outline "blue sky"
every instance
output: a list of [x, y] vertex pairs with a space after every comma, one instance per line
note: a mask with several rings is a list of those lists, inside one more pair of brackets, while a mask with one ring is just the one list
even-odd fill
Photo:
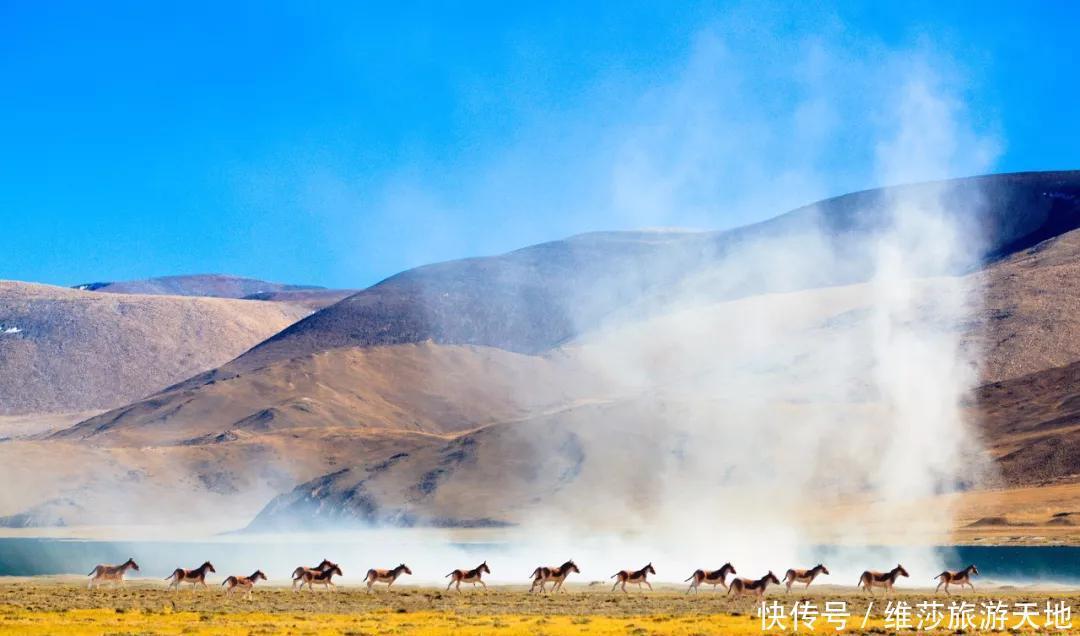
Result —
[[[361, 288], [410, 266], [458, 257], [495, 253], [584, 231], [658, 226], [720, 229], [759, 220], [814, 199], [898, 181], [978, 172], [1080, 168], [1076, 26], [1080, 10], [1076, 3], [843, 3], [827, 7], [755, 3], [309, 3], [53, 3], [0, 1], [0, 277], [64, 285], [194, 272], [225, 272], [287, 282]], [[900, 141], [925, 132], [926, 156], [904, 157]]]

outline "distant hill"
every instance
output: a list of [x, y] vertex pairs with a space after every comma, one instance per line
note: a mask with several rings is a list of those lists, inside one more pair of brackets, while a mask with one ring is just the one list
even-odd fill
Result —
[[107, 409], [136, 400], [201, 371], [220, 365], [308, 313], [306, 308], [284, 304], [222, 299], [97, 293], [11, 281], [0, 281], [0, 415], [79, 411]]
[[159, 277], [138, 280], [111, 282], [97, 282], [78, 285], [73, 288], [79, 290], [114, 293], [215, 297], [222, 298], [243, 298], [261, 294], [302, 291], [309, 292], [327, 290], [316, 286], [283, 284], [248, 278], [218, 274], [194, 274]]

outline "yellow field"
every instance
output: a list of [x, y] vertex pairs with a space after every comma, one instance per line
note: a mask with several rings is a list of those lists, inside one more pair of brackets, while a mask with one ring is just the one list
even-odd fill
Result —
[[[251, 600], [224, 597], [220, 590], [171, 593], [154, 584], [136, 583], [125, 589], [88, 591], [74, 583], [23, 579], [0, 582], [0, 634], [57, 635], [120, 634], [193, 634], [197, 635], [272, 634], [355, 635], [470, 633], [520, 635], [553, 634], [650, 634], [671, 635], [764, 633], [754, 600], [729, 601], [708, 591], [695, 598], [669, 588], [651, 593], [613, 594], [599, 587], [575, 587], [570, 593], [550, 596], [529, 595], [519, 588], [502, 588], [458, 594], [430, 588], [413, 588], [370, 594], [352, 588], [336, 592], [294, 593], [287, 589], [270, 587], [257, 590]], [[826, 600], [846, 600], [852, 614], [844, 634], [891, 633], [883, 619], [884, 602], [879, 599], [865, 630], [861, 626], [868, 600], [846, 589], [822, 587], [808, 595], [771, 595], [789, 605], [802, 598], [823, 606]], [[1010, 603], [1028, 601], [1044, 605], [1047, 599], [1080, 602], [1080, 596], [1046, 592], [998, 590], [991, 593], [967, 594], [962, 599], [976, 604], [992, 599]], [[896, 598], [912, 605], [931, 598], [928, 591], [899, 593]], [[833, 627], [819, 622], [816, 633], [837, 633]], [[1080, 633], [1080, 629], [1058, 631], [1054, 633]], [[999, 633], [975, 630], [967, 633]], [[952, 633], [941, 628], [936, 633]]]

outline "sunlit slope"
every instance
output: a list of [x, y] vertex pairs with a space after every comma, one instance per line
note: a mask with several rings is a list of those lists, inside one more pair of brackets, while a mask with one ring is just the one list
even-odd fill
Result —
[[306, 308], [283, 304], [223, 299], [105, 294], [10, 281], [0, 281], [0, 415], [80, 411], [111, 408], [135, 400], [201, 371], [218, 366], [307, 314]]

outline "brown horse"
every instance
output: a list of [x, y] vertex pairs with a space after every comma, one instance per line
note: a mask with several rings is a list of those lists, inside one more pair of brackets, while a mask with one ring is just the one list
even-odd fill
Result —
[[199, 584], [206, 588], [205, 578], [208, 572], [217, 572], [210, 562], [206, 561], [200, 566], [192, 570], [177, 568], [170, 576], [165, 578], [165, 580], [174, 579], [169, 587], [175, 590], [179, 590], [180, 583], [189, 582], [193, 584], [193, 591]]
[[233, 575], [228, 577], [223, 581], [222, 586], [226, 586], [225, 595], [231, 595], [237, 587], [241, 588], [246, 592], [246, 596], [250, 598], [253, 590], [254, 584], [259, 580], [267, 581], [267, 578], [261, 570], [256, 570], [254, 573], [246, 577]]
[[639, 570], [623, 570], [618, 572], [611, 577], [617, 579], [611, 591], [613, 591], [620, 586], [623, 592], [627, 594], [626, 585], [628, 583], [636, 584], [640, 588], [642, 584], [646, 585], [652, 591], [652, 586], [647, 580], [648, 574], [656, 574], [651, 562]]
[[712, 571], [701, 569], [696, 570], [685, 582], [691, 582], [689, 587], [687, 593], [691, 591], [698, 592], [699, 585], [704, 584], [712, 585], [715, 592], [717, 584], [726, 589], [729, 587], [725, 581], [727, 574], [738, 574], [731, 563], [725, 563], [720, 569]]
[[867, 591], [873, 596], [873, 587], [883, 587], [886, 595], [890, 594], [893, 590], [896, 579], [900, 576], [909, 577], [909, 573], [899, 563], [895, 568], [885, 573], [874, 571], [864, 571], [860, 577], [858, 586]]
[[302, 575], [302, 579], [298, 589], [301, 590], [305, 584], [309, 587], [309, 592], [313, 592], [313, 585], [317, 583], [323, 585], [328, 591], [332, 590], [336, 591], [336, 585], [333, 584], [332, 578], [335, 574], [343, 577], [342, 569], [336, 565], [322, 570], [311, 570], [305, 571]]
[[970, 577], [981, 574], [973, 563], [960, 571], [944, 571], [933, 579], [940, 579], [935, 594], [944, 586], [945, 594], [950, 594], [948, 589], [950, 584], [958, 584], [962, 590], [964, 585], [968, 585], [974, 591], [974, 587]]
[[538, 586], [541, 592], [546, 592], [545, 586], [549, 581], [554, 583], [552, 590], [554, 592], [561, 590], [564, 581], [570, 573], [580, 573], [580, 571], [572, 559], [559, 566], [555, 567], [540, 566], [536, 568], [531, 575], [533, 581], [529, 591], [531, 594]]
[[471, 570], [457, 569], [445, 576], [452, 577], [446, 589], [449, 590], [451, 586], [456, 585], [456, 589], [460, 594], [460, 586], [462, 582], [474, 584], [474, 586], [479, 583], [486, 589], [486, 585], [481, 578], [483, 573], [491, 573], [486, 561], [477, 567]]
[[292, 586], [294, 591], [296, 591], [298, 583], [302, 585], [303, 576], [305, 572], [321, 572], [339, 566], [336, 563], [324, 558], [321, 563], [314, 567], [309, 568], [304, 566], [297, 567], [292, 574]]
[[367, 586], [368, 591], [371, 592], [373, 587], [376, 583], [387, 583], [389, 589], [400, 575], [405, 574], [412, 575], [412, 571], [403, 563], [398, 566], [390, 570], [380, 569], [369, 569], [366, 576]]
[[125, 585], [124, 577], [128, 568], [139, 572], [139, 567], [131, 557], [127, 561], [119, 565], [113, 565], [99, 564], [87, 575], [92, 577], [88, 583], [88, 589], [92, 588], [103, 583], [109, 582], [123, 586]]
[[785, 577], [786, 592], [790, 593], [791, 588], [795, 582], [805, 583], [804, 589], [808, 588], [815, 578], [822, 574], [827, 575], [831, 574], [823, 564], [819, 564], [808, 570], [798, 569], [790, 569], [786, 572]]
[[779, 585], [780, 581], [771, 570], [768, 573], [759, 579], [755, 580], [744, 578], [737, 578], [733, 579], [729, 587], [728, 596], [733, 594], [737, 597], [746, 594], [755, 594], [760, 600], [764, 595], [767, 587], [770, 583]]

